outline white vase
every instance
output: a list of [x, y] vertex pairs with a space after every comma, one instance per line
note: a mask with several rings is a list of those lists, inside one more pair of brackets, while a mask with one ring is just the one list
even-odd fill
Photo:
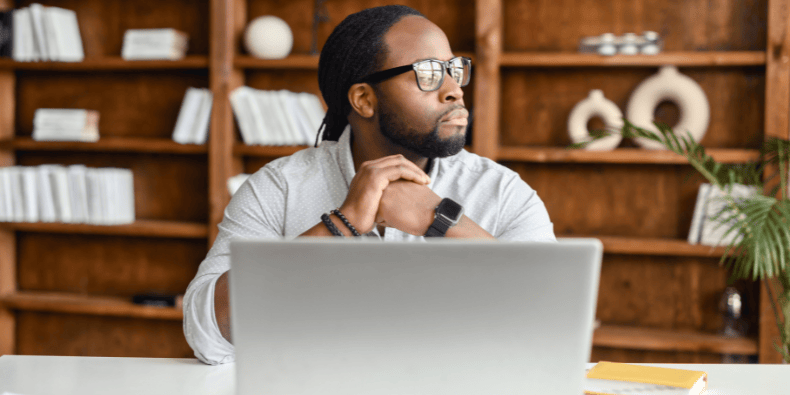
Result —
[[[571, 140], [575, 143], [591, 141], [591, 137], [587, 125], [590, 119], [597, 116], [602, 118], [606, 126], [607, 130], [619, 131], [623, 125], [622, 113], [615, 103], [605, 98], [602, 91], [597, 89], [590, 91], [588, 97], [576, 104], [569, 115], [568, 124], [568, 130]], [[606, 137], [601, 138], [586, 145], [584, 149], [591, 150], [610, 150], [616, 148], [622, 139], [622, 135], [617, 132]]]

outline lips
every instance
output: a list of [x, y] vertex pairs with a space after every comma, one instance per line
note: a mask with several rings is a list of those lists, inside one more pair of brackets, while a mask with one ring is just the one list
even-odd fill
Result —
[[465, 124], [469, 115], [468, 111], [464, 108], [459, 108], [449, 113], [442, 118], [439, 122], [458, 123], [463, 123]]

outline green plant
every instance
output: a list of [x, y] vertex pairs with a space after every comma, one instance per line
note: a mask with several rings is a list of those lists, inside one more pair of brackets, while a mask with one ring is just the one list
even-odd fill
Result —
[[[731, 234], [740, 235], [726, 247], [726, 251], [720, 263], [732, 271], [732, 279], [748, 279], [765, 281], [780, 334], [780, 343], [775, 346], [786, 362], [790, 363], [790, 200], [788, 196], [788, 164], [790, 160], [790, 141], [776, 138], [767, 139], [762, 147], [759, 161], [742, 164], [729, 164], [716, 162], [689, 134], [679, 135], [663, 123], [654, 123], [659, 133], [636, 126], [624, 119], [624, 126], [619, 130], [592, 130], [590, 141], [571, 145], [571, 148], [582, 148], [591, 141], [619, 132], [624, 138], [644, 138], [659, 142], [669, 150], [686, 158], [691, 166], [703, 176], [708, 182], [724, 191], [725, 209], [712, 219], [726, 228], [724, 238]], [[756, 186], [762, 193], [743, 199], [735, 199], [730, 192], [735, 183]], [[765, 168], [775, 169], [767, 179], [762, 178]], [[780, 290], [776, 299], [771, 282], [778, 283]]]

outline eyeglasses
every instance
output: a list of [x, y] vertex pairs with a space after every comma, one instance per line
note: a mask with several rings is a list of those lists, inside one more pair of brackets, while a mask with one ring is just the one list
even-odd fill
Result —
[[419, 89], [428, 92], [437, 90], [442, 86], [444, 79], [446, 70], [455, 81], [462, 87], [468, 85], [471, 77], [471, 59], [467, 57], [456, 57], [447, 61], [430, 59], [417, 62], [410, 65], [401, 66], [373, 73], [359, 80], [359, 82], [374, 83], [380, 82], [412, 70], [414, 71]]

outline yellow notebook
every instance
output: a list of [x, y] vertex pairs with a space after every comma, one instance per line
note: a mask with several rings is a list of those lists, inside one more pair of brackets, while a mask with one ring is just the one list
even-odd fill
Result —
[[585, 382], [585, 394], [592, 395], [619, 395], [623, 394], [636, 395], [651, 395], [655, 394], [668, 395], [699, 395], [705, 393], [707, 386], [707, 372], [669, 368], [645, 366], [608, 362], [600, 362], [588, 371]]

